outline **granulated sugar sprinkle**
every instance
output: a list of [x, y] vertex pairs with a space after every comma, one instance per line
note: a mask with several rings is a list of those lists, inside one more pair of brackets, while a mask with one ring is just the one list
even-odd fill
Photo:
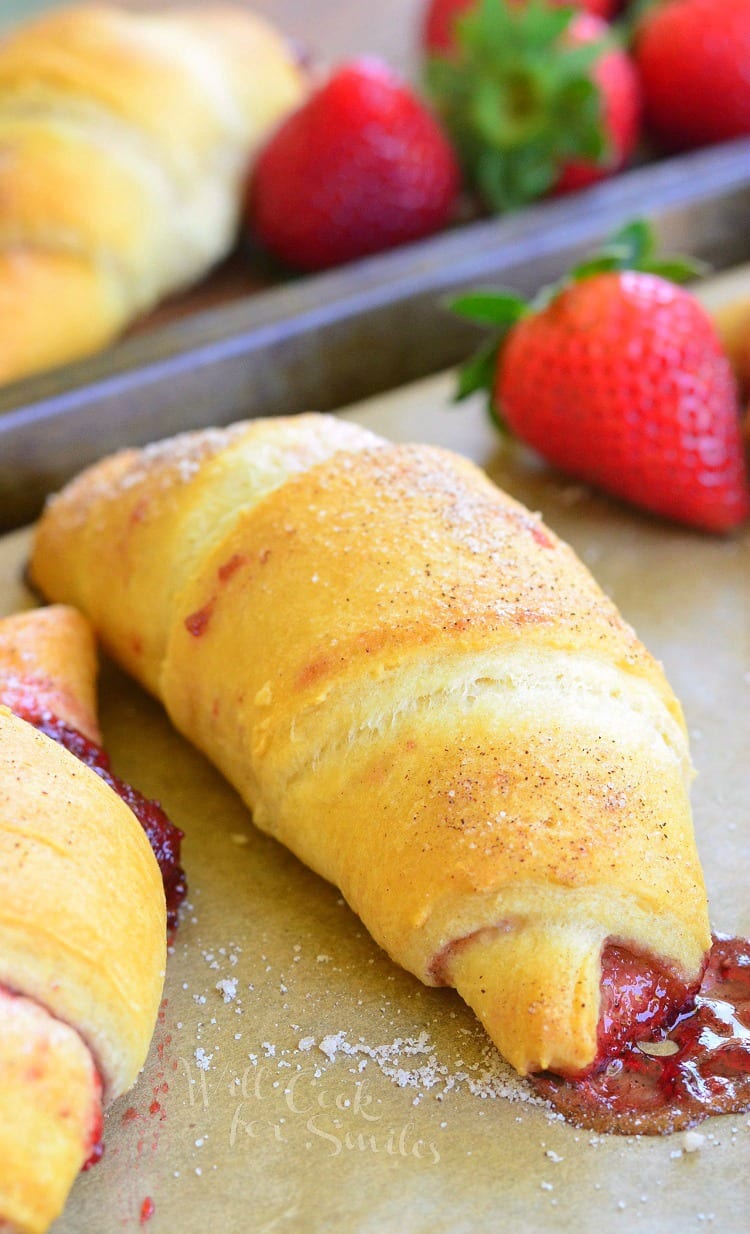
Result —
[[372, 1061], [382, 1073], [401, 1088], [409, 1087], [420, 1090], [420, 1096], [427, 1091], [436, 1090], [436, 1098], [441, 1099], [451, 1092], [464, 1089], [480, 1099], [502, 1099], [524, 1102], [549, 1109], [548, 1103], [542, 1098], [502, 1060], [489, 1042], [476, 1062], [469, 1064], [458, 1058], [452, 1068], [438, 1058], [435, 1047], [425, 1030], [415, 1037], [398, 1037], [387, 1043], [372, 1045], [361, 1039], [350, 1041], [345, 1029], [325, 1036], [317, 1042], [309, 1036], [299, 1040], [298, 1049], [308, 1052], [315, 1046], [333, 1064], [340, 1056], [357, 1060], [357, 1071], [361, 1071]]

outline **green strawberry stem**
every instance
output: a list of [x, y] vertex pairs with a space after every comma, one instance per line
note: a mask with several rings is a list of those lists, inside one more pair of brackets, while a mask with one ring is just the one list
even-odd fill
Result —
[[549, 304], [551, 290], [558, 291], [572, 282], [578, 281], [595, 273], [629, 269], [653, 273], [676, 283], [683, 283], [706, 273], [706, 266], [692, 257], [677, 255], [661, 258], [657, 255], [653, 230], [646, 220], [638, 219], [628, 223], [610, 237], [596, 254], [575, 266], [554, 289], [547, 289], [544, 302]]
[[543, 0], [528, 0], [527, 4], [512, 7], [503, 0], [482, 0], [456, 19], [457, 47], [450, 55], [432, 57], [426, 67], [425, 86], [462, 160], [466, 180], [495, 212], [515, 209], [541, 196], [555, 184], [563, 164], [576, 158], [604, 164], [611, 153], [604, 120], [601, 90], [592, 75], [592, 68], [612, 40], [597, 40], [578, 45], [567, 44], [565, 35], [577, 11], [574, 7], [551, 7]]
[[617, 23], [624, 46], [631, 45], [641, 23], [648, 13], [664, 2], [664, 0], [631, 0], [625, 8]]
[[705, 264], [686, 256], [677, 255], [661, 258], [657, 256], [652, 228], [646, 220], [637, 219], [628, 223], [606, 240], [601, 249], [573, 267], [557, 282], [544, 287], [529, 301], [511, 289], [481, 290], [464, 293], [451, 300], [449, 307], [455, 313], [482, 326], [491, 327], [494, 333], [460, 369], [455, 401], [460, 401], [481, 389], [488, 393], [488, 409], [493, 420], [502, 427], [502, 416], [492, 397], [499, 353], [508, 334], [522, 318], [542, 311], [568, 286], [600, 273], [622, 270], [634, 270], [652, 273], [675, 283], [682, 284], [705, 274], [708, 268]]

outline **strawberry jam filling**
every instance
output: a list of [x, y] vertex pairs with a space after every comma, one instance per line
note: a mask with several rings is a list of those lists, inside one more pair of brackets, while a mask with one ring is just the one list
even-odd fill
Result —
[[87, 1149], [87, 1156], [82, 1167], [82, 1171], [87, 1171], [99, 1162], [104, 1154], [103, 1130], [102, 1085], [101, 1077], [97, 1070], [97, 1089], [93, 1105], [92, 1120]]
[[598, 1071], [635, 1039], [644, 1043], [659, 1038], [682, 1011], [692, 1006], [699, 987], [698, 981], [691, 988], [673, 974], [662, 970], [645, 958], [618, 945], [607, 945], [602, 952], [600, 994], [601, 998], [597, 1057], [590, 1071]]
[[101, 1160], [104, 1154], [104, 1144], [102, 1139], [103, 1129], [103, 1116], [100, 1108], [98, 1117], [96, 1121], [96, 1130], [92, 1132], [91, 1142], [89, 1154], [81, 1169], [84, 1173], [89, 1170]]
[[125, 801], [142, 826], [157, 860], [163, 881], [166, 901], [168, 929], [170, 933], [176, 929], [179, 909], [187, 890], [186, 878], [180, 863], [180, 847], [183, 834], [169, 819], [158, 803], [145, 797], [129, 784], [113, 774], [109, 758], [102, 748], [75, 729], [43, 708], [37, 708], [30, 702], [22, 707], [12, 707], [17, 715], [63, 746], [93, 770]]
[[627, 1134], [661, 1134], [687, 1128], [714, 1114], [741, 1112], [750, 1108], [750, 941], [715, 936], [699, 989], [695, 992], [619, 947], [606, 947], [602, 962], [602, 1011], [599, 1033], [599, 1054], [593, 1070], [582, 1077], [566, 1079], [545, 1073], [532, 1078], [537, 1090], [573, 1124], [605, 1132], [615, 1131]]
[[[85, 1172], [103, 1157], [104, 1147], [102, 1140], [103, 1130], [103, 1109], [102, 1102], [103, 1084], [101, 1075], [92, 1056], [89, 1055], [91, 1063], [91, 1100], [88, 1127], [86, 1131], [83, 1147], [86, 1157], [81, 1168]], [[44, 1071], [50, 1068], [50, 1060], [45, 1056], [44, 1041], [40, 1039], [29, 1046], [25, 1078], [29, 1084], [44, 1077]], [[5, 1016], [13, 1017], [13, 1008], [11, 1000], [19, 1000], [20, 1004], [39, 1007], [44, 1016], [54, 1019], [51, 1013], [42, 1004], [0, 983], [0, 1019]], [[66, 1122], [70, 1117], [70, 1109], [64, 1109], [59, 1116]], [[0, 1232], [6, 1228], [0, 1219]]]

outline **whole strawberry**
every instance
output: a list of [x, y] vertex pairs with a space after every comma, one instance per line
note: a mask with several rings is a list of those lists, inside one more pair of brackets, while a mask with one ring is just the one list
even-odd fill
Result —
[[[476, 294], [462, 297], [454, 307], [475, 319], [503, 325], [505, 332], [498, 350], [488, 350], [465, 372], [461, 394], [485, 384], [491, 389], [496, 417], [557, 468], [648, 511], [711, 532], [727, 532], [750, 516], [750, 490], [744, 458], [737, 387], [710, 317], [692, 293], [654, 271], [660, 267], [650, 257], [650, 238], [639, 224], [622, 232], [606, 254], [574, 271], [571, 280], [530, 308], [514, 295]], [[664, 269], [677, 276], [679, 269], [669, 264]], [[646, 269], [622, 268], [641, 263]]]
[[635, 53], [642, 80], [649, 126], [662, 142], [670, 148], [688, 148], [717, 142], [750, 133], [750, 0], [668, 0], [647, 13], [637, 31]]
[[359, 59], [341, 66], [315, 94], [282, 124], [259, 155], [249, 189], [247, 213], [250, 228], [270, 251], [287, 264], [307, 270], [326, 268], [426, 236], [447, 224], [453, 210], [460, 180], [453, 150], [432, 114], [392, 70], [376, 59]]
[[608, 176], [620, 169], [632, 155], [640, 130], [640, 89], [635, 68], [628, 54], [618, 46], [607, 23], [588, 13], [535, 0], [475, 0], [453, 26], [454, 41], [446, 51], [430, 56], [425, 67], [427, 89], [462, 159], [466, 181], [474, 187], [485, 206], [497, 211], [516, 208], [552, 191], [566, 191]]
[[[425, 8], [422, 19], [421, 40], [422, 50], [428, 53], [443, 53], [451, 51], [456, 45], [455, 19], [476, 4], [476, 0], [432, 0]], [[557, 7], [567, 4], [583, 9], [594, 15], [609, 21], [614, 17], [619, 6], [618, 0], [549, 0], [550, 6]], [[515, 4], [521, 4], [524, 0], [515, 0]]]

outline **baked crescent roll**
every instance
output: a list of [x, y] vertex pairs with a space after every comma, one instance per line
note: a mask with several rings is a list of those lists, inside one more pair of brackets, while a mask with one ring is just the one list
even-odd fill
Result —
[[132, 1086], [145, 1060], [156, 1020], [164, 977], [166, 926], [164, 891], [157, 863], [142, 827], [126, 804], [95, 770], [36, 727], [36, 716], [75, 727], [93, 742], [99, 738], [94, 708], [94, 649], [91, 628], [77, 612], [58, 606], [0, 620], [0, 1229], [17, 1234], [41, 1234], [60, 1212], [77, 1174], [99, 1141], [103, 1106]]
[[101, 734], [98, 726], [96, 696], [96, 652], [91, 628], [79, 612], [63, 606], [46, 607], [0, 619], [0, 701], [12, 710], [23, 712], [32, 706], [39, 712], [46, 711], [80, 731], [90, 742], [101, 743]]
[[617, 979], [616, 953], [639, 958], [676, 990], [672, 1014], [697, 986], [710, 942], [705, 891], [694, 840], [688, 792], [692, 774], [683, 715], [662, 671], [569, 547], [466, 460], [436, 447], [389, 444], [348, 423], [307, 414], [185, 435], [154, 446], [120, 453], [83, 473], [47, 506], [33, 547], [32, 576], [44, 595], [82, 605], [111, 653], [163, 702], [177, 727], [215, 762], [249, 804], [257, 824], [339, 888], [387, 953], [427, 984], [453, 984], [477, 1013], [500, 1050], [521, 1073], [547, 1069], [574, 1076], [597, 1064], [619, 1002], [632, 1017], [624, 1032], [637, 1033], [638, 997], [609, 999], [604, 1026], [601, 984], [605, 956], [610, 990]]
[[229, 251], [235, 238], [244, 181], [252, 156], [272, 127], [302, 99], [305, 81], [290, 47], [269, 23], [238, 6], [203, 6], [160, 13], [140, 13], [93, 3], [52, 12], [18, 28], [0, 43], [0, 381], [7, 381], [85, 355], [107, 344], [134, 318], [164, 296], [196, 280]]

